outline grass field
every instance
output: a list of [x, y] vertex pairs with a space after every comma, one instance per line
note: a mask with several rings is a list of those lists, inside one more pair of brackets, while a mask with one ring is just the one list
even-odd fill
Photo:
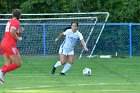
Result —
[[[8, 73], [7, 74], [4, 79], [5, 79], [6, 83], [2, 85], [0, 85], [0, 93], [140, 93], [140, 62], [139, 57], [129, 58], [123, 58], [103, 59], [90, 59], [92, 60], [86, 59], [75, 59], [75, 63], [73, 65], [71, 69], [66, 75], [67, 76], [60, 76], [59, 74], [63, 66], [57, 69], [56, 73], [53, 75], [50, 73], [52, 66], [58, 59], [57, 57], [46, 58], [40, 57], [25, 57], [24, 59], [23, 57], [23, 62], [21, 68], [20, 68], [15, 71]], [[87, 77], [82, 75], [82, 70], [86, 67], [88, 67], [92, 69], [92, 75]], [[3, 63], [3, 59], [1, 57], [0, 61], [0, 65], [1, 67]]]

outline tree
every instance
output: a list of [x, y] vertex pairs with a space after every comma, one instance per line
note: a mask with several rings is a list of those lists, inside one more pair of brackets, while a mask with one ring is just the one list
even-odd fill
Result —
[[48, 13], [71, 12], [97, 12], [95, 11], [102, 12], [109, 12], [110, 14], [110, 16], [108, 22], [140, 22], [140, 2], [139, 0], [104, 0], [0, 0], [0, 13], [11, 13], [11, 10], [17, 8], [18, 8], [22, 9], [23, 13]]
[[11, 13], [12, 10], [16, 8], [21, 8], [21, 4], [26, 1], [28, 0], [0, 0], [0, 13]]

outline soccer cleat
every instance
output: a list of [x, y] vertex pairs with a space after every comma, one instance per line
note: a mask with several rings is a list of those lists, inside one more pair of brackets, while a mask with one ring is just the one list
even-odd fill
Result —
[[65, 73], [61, 73], [60, 71], [60, 75], [63, 76], [65, 76]]
[[0, 80], [0, 84], [4, 84], [4, 81], [1, 77]]
[[0, 84], [3, 84], [4, 82], [3, 78], [3, 74], [1, 70], [0, 71]]
[[53, 67], [51, 73], [54, 74], [56, 69], [53, 65]]

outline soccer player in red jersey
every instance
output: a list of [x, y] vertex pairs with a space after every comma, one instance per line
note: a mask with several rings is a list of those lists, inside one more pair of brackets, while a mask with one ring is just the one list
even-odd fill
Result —
[[19, 9], [15, 9], [15, 11], [14, 9], [12, 13], [13, 17], [13, 18], [8, 21], [6, 27], [4, 36], [0, 44], [0, 46], [1, 52], [4, 58], [5, 62], [5, 63], [1, 69], [0, 72], [0, 83], [3, 84], [4, 82], [3, 76], [7, 73], [7, 72], [12, 71], [20, 67], [21, 63], [21, 57], [19, 52], [17, 48], [16, 49], [16, 45], [17, 41], [21, 41], [22, 39], [22, 37], [19, 37], [19, 34], [23, 32], [24, 29], [21, 27], [20, 26], [19, 18], [21, 17], [21, 11]]

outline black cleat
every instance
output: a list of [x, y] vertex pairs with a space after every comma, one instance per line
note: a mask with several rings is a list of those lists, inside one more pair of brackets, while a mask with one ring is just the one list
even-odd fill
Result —
[[54, 74], [56, 69], [53, 65], [53, 67], [51, 73]]
[[63, 76], [65, 76], [65, 73], [61, 73], [60, 71], [60, 75]]

